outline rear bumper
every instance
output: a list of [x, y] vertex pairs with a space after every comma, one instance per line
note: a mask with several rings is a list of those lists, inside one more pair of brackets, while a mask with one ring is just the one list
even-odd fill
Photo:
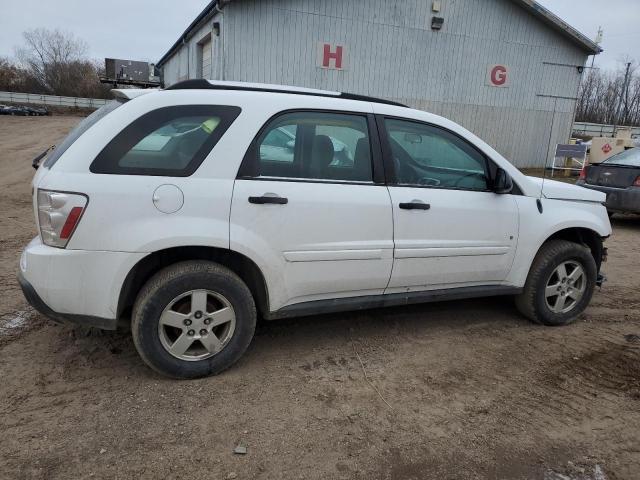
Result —
[[22, 272], [18, 272], [18, 281], [25, 297], [29, 304], [41, 314], [53, 320], [61, 323], [65, 322], [69, 322], [106, 330], [115, 330], [117, 325], [117, 319], [111, 319], [85, 315], [65, 314], [54, 311], [42, 300], [33, 287], [24, 277]]
[[121, 288], [128, 272], [146, 254], [140, 253], [76, 250], [51, 247], [44, 245], [37, 236], [27, 246], [21, 255], [18, 279], [27, 300], [33, 307], [44, 315], [58, 321], [69, 321], [99, 328], [112, 330], [116, 328], [117, 320], [117, 307]]
[[576, 184], [583, 187], [605, 193], [607, 197], [605, 204], [608, 211], [634, 213], [640, 213], [640, 187], [616, 188], [589, 184], [580, 179]]

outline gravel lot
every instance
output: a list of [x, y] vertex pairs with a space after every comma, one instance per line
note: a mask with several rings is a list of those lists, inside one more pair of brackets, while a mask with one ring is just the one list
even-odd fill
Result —
[[[342, 479], [454, 479], [469, 478], [540, 479], [640, 479], [640, 217], [616, 217], [613, 236], [608, 242], [610, 258], [604, 269], [610, 280], [576, 324], [562, 328], [546, 328], [530, 324], [518, 315], [509, 298], [463, 301], [262, 323], [246, 357], [222, 376], [194, 381], [169, 381], [142, 365], [127, 334], [98, 332], [54, 324], [35, 313], [26, 305], [15, 279], [20, 249], [35, 233], [30, 197], [31, 158], [59, 139], [79, 120], [73, 116], [0, 118], [0, 366], [0, 478], [37, 478]], [[248, 447], [245, 456], [232, 453], [238, 444]]]

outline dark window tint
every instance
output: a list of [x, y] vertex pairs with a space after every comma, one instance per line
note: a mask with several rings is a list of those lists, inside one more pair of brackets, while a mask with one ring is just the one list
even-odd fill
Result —
[[283, 115], [269, 123], [248, 153], [248, 162], [252, 163], [251, 176], [277, 177], [372, 182], [372, 166], [367, 117], [348, 114], [316, 112], [296, 112]]
[[85, 132], [98, 121], [113, 111], [126, 101], [118, 99], [108, 102], [81, 121], [53, 151], [45, 161], [43, 166], [47, 168], [51, 168], [68, 148]]
[[192, 174], [198, 167], [240, 112], [239, 107], [194, 105], [167, 107], [147, 113], [128, 126], [107, 145], [91, 165], [91, 171], [96, 173], [174, 176], [187, 176]]
[[385, 123], [391, 146], [396, 174], [396, 183], [404, 185], [413, 185], [476, 190], [487, 190], [487, 164], [484, 156], [468, 143], [450, 132], [436, 127], [409, 121], [386, 119]]

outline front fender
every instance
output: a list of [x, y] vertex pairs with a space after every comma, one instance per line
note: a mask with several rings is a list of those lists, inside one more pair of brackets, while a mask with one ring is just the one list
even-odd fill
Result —
[[521, 287], [525, 284], [528, 273], [535, 256], [543, 244], [551, 237], [561, 231], [576, 228], [591, 230], [601, 237], [608, 237], [611, 233], [611, 227], [605, 207], [599, 203], [545, 199], [541, 199], [542, 212], [539, 211], [536, 203], [538, 199], [523, 196], [516, 198], [520, 217], [518, 242], [515, 260], [507, 280], [515, 286]]

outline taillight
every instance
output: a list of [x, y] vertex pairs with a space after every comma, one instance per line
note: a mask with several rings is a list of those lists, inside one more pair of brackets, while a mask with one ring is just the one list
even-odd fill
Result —
[[587, 176], [587, 167], [585, 164], [581, 170], [579, 175], [579, 179], [581, 180], [585, 180]]
[[87, 204], [88, 199], [85, 195], [76, 193], [61, 192], [39, 189], [37, 201], [38, 209], [38, 219], [40, 230], [42, 240], [44, 244], [55, 247], [65, 248], [68, 242], [76, 228]]
[[633, 185], [633, 186], [640, 187], [640, 176], [639, 176], [634, 180]]

